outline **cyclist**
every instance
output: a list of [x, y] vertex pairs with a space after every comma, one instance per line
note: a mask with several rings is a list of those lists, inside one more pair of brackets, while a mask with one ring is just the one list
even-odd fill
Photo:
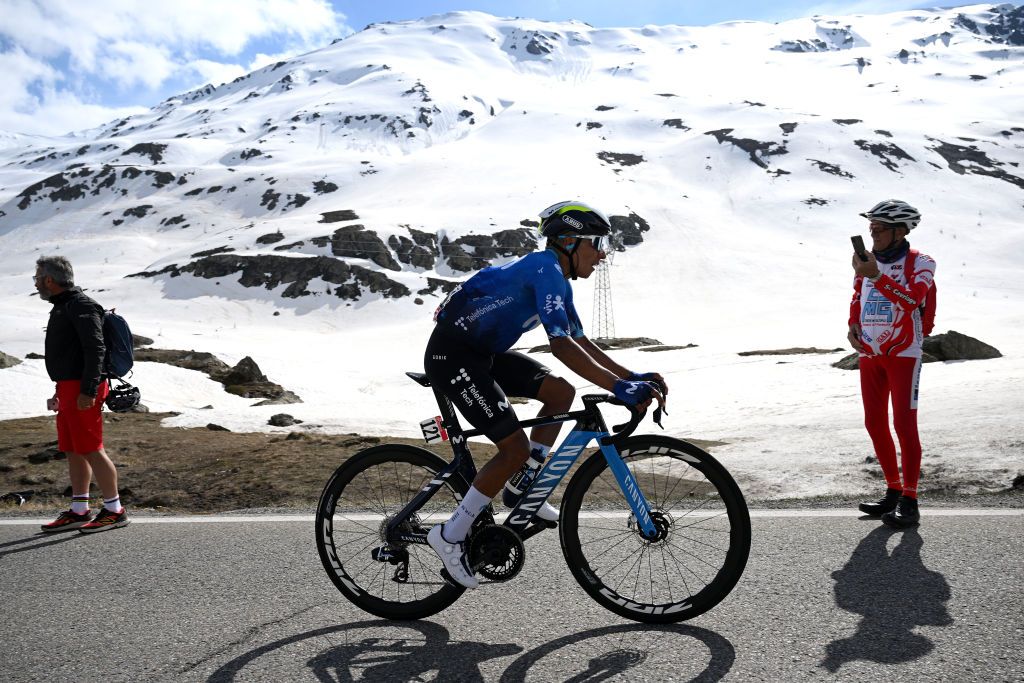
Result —
[[[667, 386], [659, 373], [634, 373], [614, 361], [585, 336], [573, 303], [570, 280], [589, 277], [605, 255], [612, 227], [603, 213], [579, 201], [565, 201], [549, 207], [541, 213], [540, 233], [546, 238], [546, 248], [505, 265], [485, 268], [454, 289], [434, 313], [436, 325], [425, 350], [424, 365], [432, 386], [447, 396], [473, 426], [481, 430], [498, 447], [498, 453], [480, 470], [471, 487], [449, 519], [429, 530], [428, 542], [444, 563], [446, 580], [470, 589], [479, 585], [467, 560], [465, 542], [473, 522], [507, 482], [505, 504], [513, 505], [532, 480], [559, 434], [560, 424], [535, 427], [528, 439], [506, 395], [534, 398], [543, 403], [539, 416], [568, 412], [576, 392], [567, 380], [552, 375], [549, 368], [521, 353], [508, 351], [525, 332], [543, 324], [554, 356], [582, 378], [610, 392], [624, 402], [644, 410], [654, 398], [663, 405]], [[558, 511], [548, 504], [537, 514], [550, 522], [557, 519]]]
[[[918, 253], [909, 259], [910, 245], [905, 236], [922, 220], [919, 211], [904, 201], [891, 199], [880, 202], [860, 215], [869, 220], [872, 248], [864, 262], [854, 253], [852, 264], [855, 272], [853, 296], [850, 307], [848, 341], [859, 354], [859, 368], [866, 427], [887, 483], [887, 492], [879, 501], [859, 504], [859, 509], [870, 516], [880, 515], [884, 523], [895, 528], [905, 528], [919, 523], [917, 493], [922, 453], [917, 424], [917, 408], [923, 336], [921, 307], [933, 281], [936, 264], [931, 257]], [[896, 450], [889, 428], [888, 407], [891, 395], [894, 425], [900, 445], [903, 480], [897, 467]]]

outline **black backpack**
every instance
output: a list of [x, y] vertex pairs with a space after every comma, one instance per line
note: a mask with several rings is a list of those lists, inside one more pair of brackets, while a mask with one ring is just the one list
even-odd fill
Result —
[[[107, 408], [114, 412], [128, 412], [137, 406], [141, 399], [140, 390], [123, 380], [124, 375], [131, 371], [134, 361], [132, 334], [126, 320], [112, 309], [104, 312], [102, 328], [106, 350], [103, 367], [104, 373], [111, 381], [105, 404]], [[118, 383], [115, 387], [114, 382]]]
[[132, 335], [126, 319], [116, 313], [116, 308], [104, 312], [102, 327], [104, 342], [106, 350], [103, 367], [104, 374], [109, 378], [123, 378], [132, 368], [134, 363]]

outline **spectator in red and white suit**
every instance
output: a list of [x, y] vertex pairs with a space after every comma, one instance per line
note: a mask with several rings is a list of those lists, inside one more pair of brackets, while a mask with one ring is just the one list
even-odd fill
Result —
[[[933, 281], [936, 263], [927, 255], [912, 251], [906, 237], [921, 220], [919, 211], [902, 200], [889, 199], [881, 202], [860, 215], [868, 219], [872, 245], [864, 261], [855, 252], [852, 263], [855, 272], [854, 293], [850, 308], [848, 341], [859, 354], [859, 366], [866, 427], [886, 480], [887, 492], [878, 502], [860, 504], [859, 509], [895, 528], [904, 528], [917, 525], [920, 517], [917, 498], [922, 453], [917, 424], [918, 393], [923, 339], [922, 307]], [[897, 465], [895, 445], [889, 429], [888, 408], [891, 396], [893, 421], [900, 446], [902, 473]]]

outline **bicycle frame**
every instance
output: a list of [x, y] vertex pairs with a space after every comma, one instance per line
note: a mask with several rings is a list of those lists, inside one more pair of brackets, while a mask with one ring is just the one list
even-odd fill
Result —
[[[654, 538], [658, 532], [650, 516], [650, 506], [616, 448], [617, 437], [610, 433], [597, 406], [608, 399], [604, 394], [583, 395], [584, 406], [582, 410], [531, 419], [520, 423], [522, 429], [576, 420], [576, 424], [550, 456], [518, 503], [510, 512], [503, 525], [512, 529], [524, 540], [552, 525], [536, 516], [537, 511], [549, 497], [591, 441], [596, 440], [632, 511], [644, 536]], [[467, 444], [467, 438], [484, 435], [481, 430], [462, 430], [450, 400], [435, 390], [435, 395], [454, 455], [454, 459], [429, 482], [420, 491], [387, 525], [387, 541], [426, 544], [426, 533], [399, 532], [398, 527], [421, 508], [451, 476], [461, 476], [468, 486], [474, 481], [477, 471]], [[490, 508], [481, 513], [477, 523], [493, 523], [494, 517]]]

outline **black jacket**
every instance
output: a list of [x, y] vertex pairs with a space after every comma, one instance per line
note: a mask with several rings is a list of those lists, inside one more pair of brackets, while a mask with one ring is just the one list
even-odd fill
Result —
[[45, 343], [45, 365], [52, 381], [81, 380], [80, 394], [95, 397], [102, 378], [102, 369], [105, 353], [102, 325], [104, 311], [100, 305], [82, 292], [80, 288], [74, 287], [52, 297], [50, 301], [53, 305], [46, 330]]

